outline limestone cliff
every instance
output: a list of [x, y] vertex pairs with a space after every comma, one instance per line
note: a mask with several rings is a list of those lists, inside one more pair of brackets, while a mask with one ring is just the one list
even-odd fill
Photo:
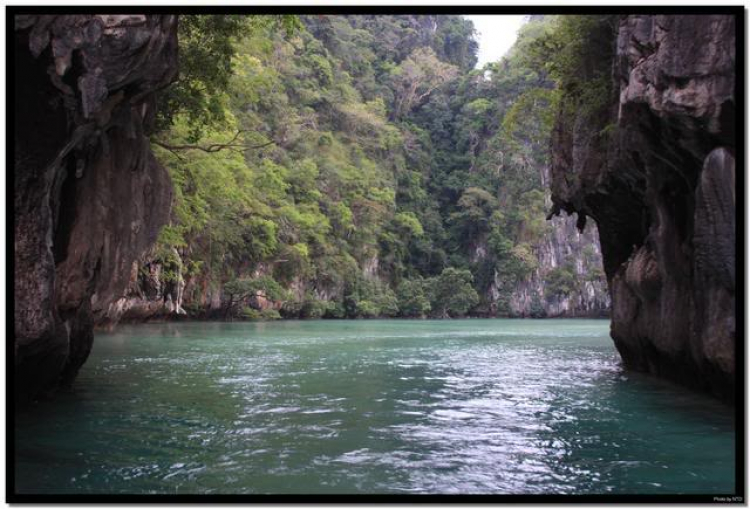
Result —
[[613, 100], [594, 123], [580, 114], [572, 121], [560, 118], [553, 134], [552, 195], [556, 211], [577, 212], [581, 226], [588, 215], [597, 221], [605, 268], [612, 296], [612, 336], [626, 366], [646, 371], [709, 391], [728, 400], [733, 398], [735, 383], [735, 265], [735, 20], [733, 16], [634, 15], [622, 18], [614, 35]]
[[[576, 227], [576, 218], [569, 216], [551, 218], [544, 234], [533, 246], [533, 254], [536, 260], [536, 268], [530, 275], [517, 282], [507, 298], [508, 306], [507, 314], [516, 317], [609, 317], [611, 303], [606, 282], [601, 270], [602, 256], [596, 225], [588, 224], [580, 232]], [[489, 289], [491, 301], [498, 302], [503, 300], [500, 282], [496, 271], [495, 280]], [[549, 187], [550, 175], [550, 165], [544, 165], [539, 171], [543, 188]], [[565, 285], [555, 285], [555, 280], [560, 281], [560, 275], [569, 278]], [[551, 205], [550, 195], [546, 195], [547, 206]]]
[[177, 57], [176, 16], [137, 15], [19, 15], [15, 17], [14, 70], [14, 176], [15, 254], [14, 258], [15, 388], [20, 398], [35, 397], [73, 379], [91, 350], [94, 322], [125, 289], [132, 262], [151, 245], [168, 216], [171, 199], [171, 184], [167, 173], [152, 156], [146, 132], [155, 114], [155, 91], [169, 84], [176, 75]]
[[[575, 219], [570, 217], [556, 217], [551, 220], [549, 230], [533, 249], [538, 265], [531, 275], [518, 282], [508, 298], [510, 317], [608, 317], [610, 309], [610, 299], [606, 282], [601, 274], [601, 254], [595, 224], [589, 224], [583, 232], [576, 230]], [[558, 293], [552, 283], [555, 272], [570, 275], [570, 288]], [[490, 290], [494, 301], [499, 301], [502, 297], [497, 284], [492, 284]]]

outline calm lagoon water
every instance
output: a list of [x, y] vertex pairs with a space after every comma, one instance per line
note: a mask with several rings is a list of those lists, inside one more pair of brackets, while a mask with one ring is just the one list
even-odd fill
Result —
[[71, 392], [16, 414], [16, 490], [25, 493], [353, 493], [634, 494], [683, 493], [722, 494], [734, 492], [734, 410], [718, 402], [646, 376], [624, 372], [608, 334], [608, 320], [499, 320], [445, 321], [297, 321], [270, 323], [199, 323], [122, 326], [113, 333], [98, 333], [92, 354]]

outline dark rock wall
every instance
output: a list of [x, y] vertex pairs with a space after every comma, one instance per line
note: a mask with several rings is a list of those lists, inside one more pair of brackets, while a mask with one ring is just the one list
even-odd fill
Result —
[[171, 201], [171, 181], [151, 152], [146, 132], [155, 112], [155, 91], [173, 81], [177, 67], [176, 17], [172, 16], [106, 15], [36, 16], [15, 16], [14, 74], [15, 100], [14, 113], [15, 272], [14, 276], [15, 384], [19, 399], [34, 397], [72, 380], [91, 350], [94, 321], [125, 290], [132, 263], [153, 243], [162, 224], [167, 220]]
[[[735, 385], [735, 124], [735, 22], [733, 16], [657, 16], [635, 15], [622, 18], [613, 42], [616, 46], [613, 69], [614, 95], [610, 108], [595, 127], [579, 117], [573, 124], [560, 121], [553, 132], [552, 196], [556, 209], [594, 218], [598, 226], [604, 263], [612, 297], [612, 337], [627, 367], [656, 374], [707, 391], [731, 401]], [[609, 138], [597, 134], [606, 124], [613, 126]]]

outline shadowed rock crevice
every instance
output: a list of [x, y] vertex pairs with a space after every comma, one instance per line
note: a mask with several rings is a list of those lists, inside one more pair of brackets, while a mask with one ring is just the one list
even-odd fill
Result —
[[15, 19], [15, 119], [14, 128], [15, 256], [14, 297], [16, 393], [20, 400], [36, 397], [72, 381], [91, 350], [95, 318], [124, 290], [130, 265], [155, 241], [160, 227], [167, 220], [171, 199], [171, 184], [167, 172], [154, 160], [146, 134], [155, 110], [155, 92], [175, 79], [177, 60], [176, 20], [174, 16], [111, 15], [37, 16], [18, 15]]

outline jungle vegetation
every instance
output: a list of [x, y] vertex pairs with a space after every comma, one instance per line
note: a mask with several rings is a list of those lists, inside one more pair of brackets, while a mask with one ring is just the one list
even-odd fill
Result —
[[[204, 15], [180, 17], [181, 74], [177, 83], [161, 94], [161, 109], [153, 139], [160, 161], [167, 167], [175, 187], [171, 221], [161, 233], [151, 261], [162, 264], [166, 275], [202, 282], [190, 288], [222, 287], [230, 302], [227, 310], [232, 316], [250, 318], [304, 317], [457, 316], [487, 312], [487, 288], [494, 283], [502, 295], [537, 267], [534, 246], [547, 231], [545, 193], [539, 171], [549, 158], [549, 136], [561, 92], [607, 94], [601, 75], [587, 77], [600, 87], [581, 87], [577, 63], [586, 50], [584, 31], [600, 30], [603, 22], [579, 17], [532, 16], [522, 28], [515, 46], [503, 59], [475, 70], [477, 47], [472, 22], [459, 16], [256, 16]], [[570, 290], [570, 267], [562, 267], [551, 276], [550, 291], [556, 295]], [[243, 303], [258, 292], [281, 305], [262, 312]]]

